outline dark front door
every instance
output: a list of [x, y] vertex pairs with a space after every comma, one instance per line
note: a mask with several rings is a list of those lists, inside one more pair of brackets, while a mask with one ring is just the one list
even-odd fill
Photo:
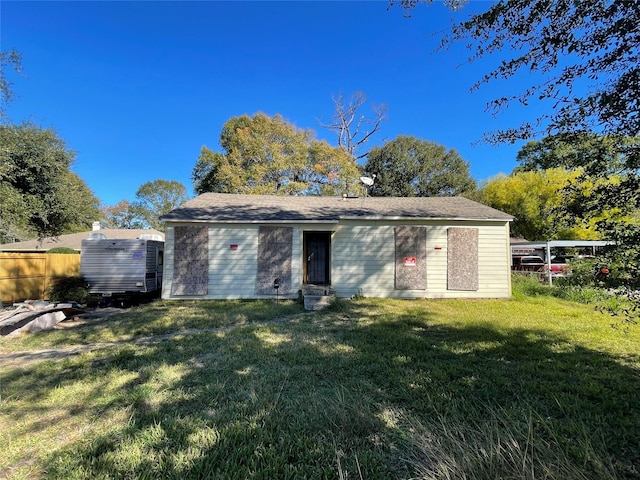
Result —
[[305, 254], [306, 260], [305, 283], [319, 285], [330, 285], [330, 246], [331, 232], [304, 232], [304, 239]]

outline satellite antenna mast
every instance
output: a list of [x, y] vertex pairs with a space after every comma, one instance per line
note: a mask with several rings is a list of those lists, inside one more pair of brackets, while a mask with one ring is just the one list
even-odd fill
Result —
[[365, 197], [368, 196], [368, 191], [369, 187], [373, 185], [375, 180], [376, 174], [373, 174], [372, 177], [361, 176], [360, 178], [361, 182], [365, 185]]

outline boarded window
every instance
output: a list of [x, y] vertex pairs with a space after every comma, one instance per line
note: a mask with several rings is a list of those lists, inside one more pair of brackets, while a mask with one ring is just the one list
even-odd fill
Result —
[[288, 294], [292, 293], [292, 283], [291, 276], [293, 229], [290, 227], [259, 227], [258, 250], [258, 267], [256, 293], [261, 294], [275, 294], [274, 283], [275, 278], [280, 280], [280, 286], [277, 293], [282, 294]]
[[449, 228], [447, 234], [447, 288], [451, 290], [474, 291], [478, 290], [478, 228]]
[[189, 296], [206, 295], [208, 291], [208, 226], [183, 226], [174, 228], [174, 267], [171, 294], [177, 296]]
[[395, 289], [425, 290], [427, 287], [426, 276], [427, 272], [426, 259], [426, 227], [398, 226], [395, 230]]

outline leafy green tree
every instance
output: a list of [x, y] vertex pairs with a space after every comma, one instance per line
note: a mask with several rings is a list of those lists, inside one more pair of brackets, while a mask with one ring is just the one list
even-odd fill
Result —
[[622, 138], [612, 135], [603, 136], [584, 132], [577, 132], [568, 134], [560, 134], [527, 143], [519, 152], [517, 158], [520, 163], [514, 172], [533, 171], [541, 171], [551, 168], [562, 168], [568, 171], [579, 171], [579, 175], [562, 190], [563, 200], [557, 211], [563, 210], [565, 214], [574, 218], [589, 219], [603, 237], [610, 238], [626, 228], [631, 228], [636, 221], [639, 204], [639, 196], [640, 184], [637, 172], [638, 159], [634, 154], [640, 142], [640, 138]]
[[411, 197], [418, 196], [422, 197], [433, 196], [456, 196], [476, 189], [476, 182], [469, 174], [469, 165], [454, 149], [448, 150], [443, 146], [429, 141], [421, 140], [412, 136], [400, 136], [381, 147], [372, 149], [369, 153], [364, 170], [369, 174], [376, 175], [375, 181], [369, 192], [371, 196], [400, 196]]
[[144, 228], [144, 223], [140, 216], [135, 204], [124, 199], [113, 205], [102, 205], [100, 208], [101, 216], [101, 220], [105, 228], [116, 229], [139, 229]]
[[270, 117], [262, 113], [258, 113], [251, 117], [245, 115], [230, 119], [223, 127], [219, 143], [225, 153], [212, 152], [206, 147], [202, 147], [201, 153], [193, 173], [195, 189], [198, 193], [209, 191], [226, 193], [285, 194], [301, 194], [307, 186], [301, 179], [306, 167], [307, 147], [310, 140], [310, 132], [299, 129], [287, 122], [279, 115]]
[[640, 287], [640, 234], [640, 214], [637, 212], [625, 220], [615, 219], [604, 219], [599, 226], [600, 230], [607, 232], [607, 238], [615, 241], [614, 246], [603, 250], [599, 256], [601, 264], [607, 265], [611, 273], [607, 277], [598, 279], [609, 286], [621, 286], [626, 287], [635, 293], [636, 308], [632, 311], [627, 310], [627, 318], [622, 321], [639, 321], [640, 307], [639, 298], [637, 292]]
[[[539, 124], [547, 135], [585, 131], [599, 132], [633, 138], [640, 134], [640, 14], [637, 2], [624, 0], [501, 0], [489, 4], [488, 9], [454, 25], [450, 34], [443, 39], [444, 46], [461, 41], [473, 50], [470, 61], [498, 53], [508, 56], [495, 69], [485, 74], [474, 87], [499, 79], [508, 79], [520, 73], [538, 72], [543, 75], [529, 77], [542, 79], [518, 94], [501, 96], [489, 104], [490, 109], [497, 113], [512, 102], [519, 102], [526, 105], [532, 98], [550, 102], [547, 112], [535, 121], [525, 122], [518, 127], [503, 130], [487, 136], [489, 140], [499, 142], [536, 137], [541, 134]], [[408, 12], [419, 3], [431, 3], [414, 0], [391, 0], [391, 4], [400, 5]]]
[[355, 183], [352, 176], [357, 179], [357, 167], [353, 158], [345, 156], [344, 149], [330, 147], [325, 143], [314, 140], [312, 131], [299, 129], [278, 115], [270, 117], [261, 112], [251, 117], [246, 115], [231, 118], [223, 127], [220, 137], [220, 142], [223, 152], [215, 152], [203, 145], [192, 175], [196, 192], [243, 193], [285, 195], [323, 194], [327, 192], [336, 192]]
[[93, 222], [100, 217], [99, 204], [99, 200], [81, 178], [75, 172], [65, 172], [61, 179], [61, 186], [56, 194], [59, 200], [61, 220], [64, 219], [64, 226], [61, 233], [72, 233], [85, 231], [91, 228]]
[[[480, 191], [481, 200], [488, 205], [515, 216], [510, 232], [513, 236], [525, 238], [531, 241], [554, 239], [595, 239], [599, 238], [594, 221], [584, 220], [579, 217], [572, 217], [562, 208], [564, 200], [563, 191], [570, 183], [577, 181], [581, 174], [580, 170], [568, 171], [562, 168], [555, 169], [518, 172], [511, 175], [501, 175], [487, 181]], [[580, 185], [580, 190], [586, 193], [592, 189], [592, 185]]]
[[607, 250], [605, 256], [606, 261], [611, 267], [612, 274], [604, 280], [613, 283], [624, 283], [637, 285], [640, 281], [637, 277], [640, 261], [640, 252], [637, 241], [640, 236], [640, 178], [637, 171], [638, 165], [637, 151], [639, 139], [609, 135], [603, 136], [581, 132], [557, 135], [526, 144], [517, 156], [521, 164], [515, 171], [537, 170], [555, 166], [580, 173], [561, 190], [562, 200], [555, 210], [555, 214], [563, 213], [566, 218], [579, 219], [600, 237], [615, 241], [615, 247]]
[[313, 141], [309, 149], [310, 161], [310, 170], [308, 178], [309, 194], [329, 196], [339, 196], [345, 194], [359, 195], [365, 192], [359, 180], [360, 170], [350, 153], [345, 148], [336, 148], [323, 141]]
[[545, 137], [541, 140], [532, 141], [525, 144], [517, 154], [517, 159], [520, 164], [515, 171], [545, 170], [552, 168], [564, 168], [569, 170], [578, 168], [582, 168], [587, 175], [608, 175], [619, 174], [637, 168], [638, 158], [633, 154], [640, 142], [640, 138], [621, 138], [617, 136], [608, 135], [604, 136], [586, 132], [572, 132]]
[[87, 229], [98, 216], [98, 200], [80, 178], [69, 170], [76, 156], [51, 129], [44, 129], [29, 123], [18, 125], [0, 125], [0, 164], [2, 168], [0, 172], [0, 236], [15, 239], [22, 239], [70, 233]]
[[[620, 175], [606, 177], [600, 176], [586, 177], [592, 179], [592, 188], [581, 191], [570, 187], [565, 190], [564, 208], [574, 217], [590, 218], [602, 238], [615, 242], [613, 246], [601, 252], [600, 260], [609, 266], [612, 274], [599, 280], [612, 286], [624, 286], [634, 289], [640, 288], [640, 176], [635, 172], [626, 172]], [[640, 313], [640, 296], [637, 303], [636, 313]]]
[[142, 221], [148, 227], [163, 231], [164, 227], [162, 222], [160, 222], [159, 217], [167, 213], [180, 205], [189, 199], [185, 186], [180, 182], [173, 180], [169, 180], [158, 179], [153, 181], [144, 183], [136, 192], [136, 198], [137, 200], [133, 206], [135, 213]]
[[33, 237], [33, 232], [29, 224], [30, 213], [28, 204], [25, 199], [25, 197], [8, 182], [0, 179], [0, 243], [7, 243], [17, 241], [25, 240]]
[[5, 116], [5, 107], [14, 97], [14, 93], [12, 88], [12, 84], [8, 79], [6, 75], [7, 67], [12, 68], [19, 73], [21, 72], [21, 55], [15, 49], [10, 51], [0, 51], [0, 119]]

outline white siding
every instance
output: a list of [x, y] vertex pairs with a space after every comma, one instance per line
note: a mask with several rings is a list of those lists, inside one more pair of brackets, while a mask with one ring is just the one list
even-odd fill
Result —
[[[376, 297], [421, 298], [453, 298], [457, 297], [478, 298], [510, 297], [510, 272], [508, 251], [508, 224], [504, 222], [421, 222], [409, 223], [405, 222], [389, 223], [382, 225], [371, 222], [354, 222], [342, 222], [334, 235], [332, 247], [332, 284], [338, 296], [362, 295]], [[395, 250], [394, 229], [395, 225], [423, 225], [427, 227], [427, 290], [396, 290], [394, 267]], [[479, 287], [477, 291], [456, 291], [447, 289], [447, 229], [454, 226], [479, 228], [478, 255]]]
[[163, 281], [161, 291], [161, 298], [166, 299], [171, 297], [170, 293], [172, 284], [174, 259], [174, 230], [173, 226], [166, 225], [165, 232], [165, 245], [163, 263]]
[[[163, 286], [162, 298], [184, 299], [188, 298], [221, 299], [256, 298], [272, 298], [269, 296], [256, 294], [258, 237], [258, 225], [233, 225], [209, 225], [208, 236], [209, 264], [208, 287], [208, 295], [198, 297], [174, 297], [170, 295], [173, 270], [173, 227], [167, 227], [165, 234], [167, 247], [165, 251], [165, 282]], [[299, 227], [294, 226], [293, 237], [293, 248], [292, 277], [293, 293], [289, 297], [296, 297], [301, 284], [301, 236]], [[232, 249], [231, 245], [237, 245], [237, 249]]]
[[[224, 227], [209, 228], [209, 267], [208, 298], [217, 299], [243, 298], [255, 293], [257, 272], [258, 226], [246, 227]], [[237, 250], [232, 250], [231, 245], [237, 245]]]
[[338, 296], [348, 297], [354, 295], [360, 295], [376, 297], [388, 296], [393, 290], [395, 279], [395, 242], [394, 227], [389, 225], [349, 223], [339, 225], [332, 239], [332, 284]]

